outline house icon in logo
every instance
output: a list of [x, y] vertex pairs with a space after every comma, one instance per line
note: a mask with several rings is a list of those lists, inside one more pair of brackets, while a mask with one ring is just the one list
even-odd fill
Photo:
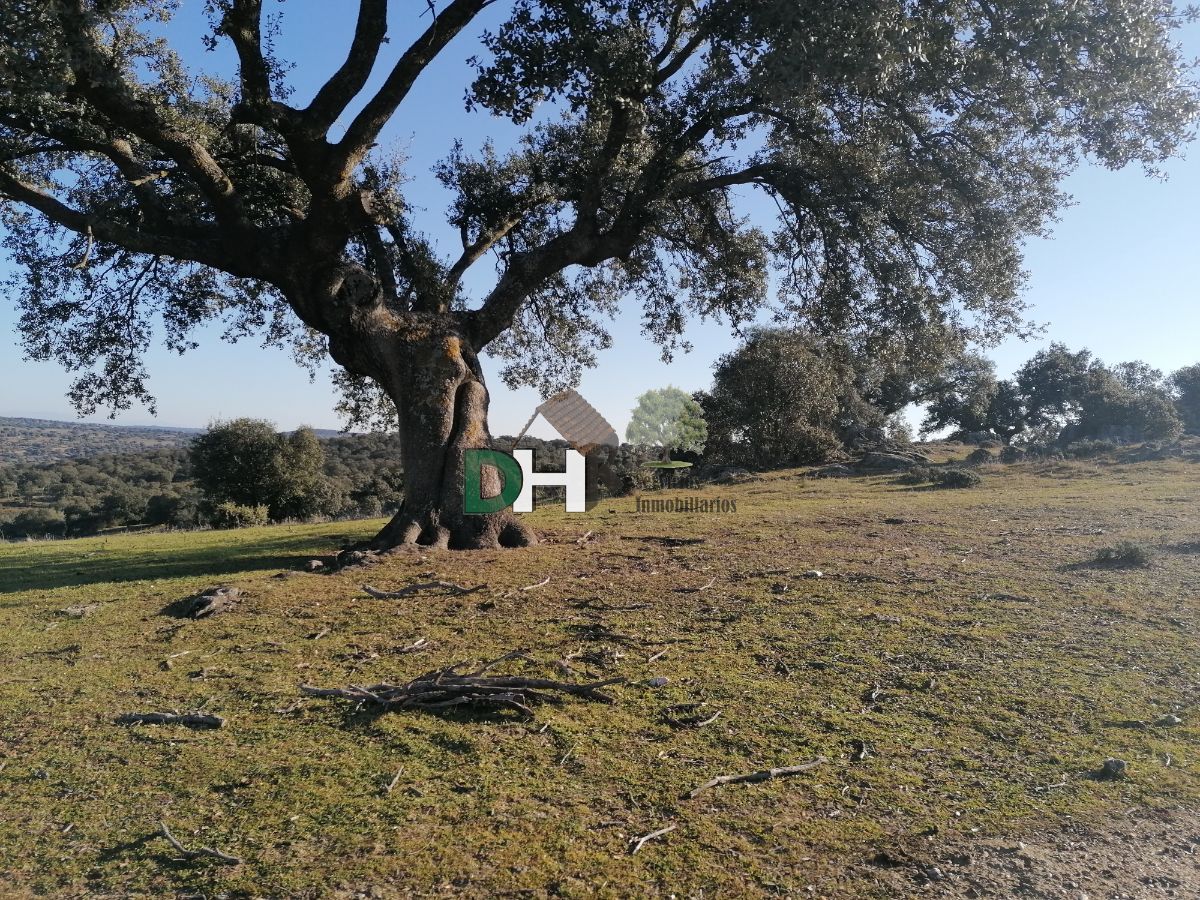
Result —
[[540, 414], [577, 452], [586, 455], [598, 446], [619, 447], [620, 442], [614, 427], [574, 389], [567, 389], [554, 395], [538, 406], [514, 442], [514, 448]]

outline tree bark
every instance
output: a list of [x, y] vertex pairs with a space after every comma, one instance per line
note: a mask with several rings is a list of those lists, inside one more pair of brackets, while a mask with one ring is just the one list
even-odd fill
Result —
[[[487, 420], [489, 397], [476, 353], [446, 316], [425, 328], [375, 337], [371, 374], [394, 402], [398, 412], [404, 474], [404, 499], [401, 509], [370, 543], [370, 549], [380, 550], [409, 543], [454, 549], [479, 549], [526, 546], [537, 542], [536, 535], [509, 510], [488, 514], [464, 513], [464, 455], [466, 450], [491, 448]], [[500, 491], [499, 473], [486, 466], [483, 473], [483, 496], [493, 496]]]

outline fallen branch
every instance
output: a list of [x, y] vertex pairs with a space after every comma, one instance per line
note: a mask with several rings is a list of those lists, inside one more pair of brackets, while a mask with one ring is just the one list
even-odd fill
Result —
[[377, 599], [403, 599], [424, 590], [442, 589], [456, 596], [471, 594], [486, 588], [487, 584], [482, 584], [469, 588], [451, 582], [441, 581], [435, 581], [411, 585], [398, 591], [381, 591], [369, 585], [363, 585], [362, 589], [370, 596]]
[[529, 591], [548, 584], [550, 580], [550, 576], [547, 576], [546, 578], [539, 582], [525, 586], [519, 589], [522, 591]]
[[383, 711], [410, 709], [438, 711], [464, 705], [514, 710], [533, 718], [532, 704], [536, 702], [558, 702], [557, 694], [567, 694], [591, 701], [611, 703], [615, 699], [599, 689], [624, 682], [623, 677], [582, 684], [519, 676], [494, 676], [485, 674], [499, 663], [516, 658], [525, 658], [525, 651], [518, 650], [494, 660], [467, 674], [461, 674], [457, 671], [464, 663], [429, 672], [405, 684], [396, 685], [383, 683], [369, 686], [350, 685], [344, 688], [323, 688], [302, 684], [300, 691], [309, 696], [342, 699], [379, 708]]
[[241, 590], [235, 587], [224, 586], [211, 588], [201, 593], [170, 604], [163, 611], [164, 613], [179, 618], [202, 619], [235, 609], [241, 598]]
[[594, 535], [594, 531], [589, 530], [582, 536], [575, 541], [576, 545], [581, 546], [585, 545]]
[[[706, 715], [698, 711], [708, 704], [701, 702], [694, 702], [668, 706], [663, 712], [663, 718], [670, 726], [685, 728], [696, 728], [703, 727], [715, 721], [721, 714], [720, 709], [711, 715]], [[692, 713], [689, 715], [675, 715], [679, 713]]]
[[630, 843], [632, 844], [631, 855], [636, 854], [648, 842], [656, 838], [661, 837], [675, 830], [679, 826], [672, 824], [643, 836], [638, 838], [632, 839]]
[[160, 822], [160, 834], [165, 839], [179, 852], [183, 859], [188, 860], [204, 857], [214, 858], [223, 863], [230, 865], [241, 865], [242, 859], [205, 846], [190, 850], [184, 847], [172, 834], [165, 822]]
[[131, 725], [143, 725], [176, 724], [194, 728], [220, 728], [224, 726], [226, 720], [219, 716], [194, 713], [129, 713], [118, 716], [115, 720], [116, 724]]
[[400, 766], [395, 775], [384, 789], [384, 794], [389, 796], [398, 784], [404, 772], [404, 766]]
[[775, 778], [791, 776], [809, 771], [827, 761], [825, 757], [818, 757], [813, 760], [796, 766], [780, 767], [742, 775], [734, 775], [718, 776], [701, 785], [685, 795], [685, 799], [692, 799], [705, 790], [717, 786], [734, 783], [747, 783], [767, 781]]

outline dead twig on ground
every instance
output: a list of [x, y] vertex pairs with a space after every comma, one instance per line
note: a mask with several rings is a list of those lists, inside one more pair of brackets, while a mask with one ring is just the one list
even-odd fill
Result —
[[818, 757], [813, 760], [796, 766], [778, 767], [747, 774], [718, 776], [701, 785], [685, 795], [685, 799], [692, 799], [705, 790], [717, 786], [734, 783], [750, 783], [763, 781], [800, 774], [811, 770], [827, 761], [825, 757]]
[[715, 576], [703, 585], [696, 587], [684, 587], [675, 589], [675, 593], [699, 593], [711, 588], [716, 584]]
[[404, 772], [404, 766], [401, 766], [395, 774], [395, 775], [384, 789], [384, 794], [389, 796], [398, 784]]
[[525, 650], [517, 650], [489, 662], [466, 675], [458, 672], [464, 663], [429, 672], [405, 684], [352, 685], [345, 688], [321, 688], [304, 684], [299, 688], [305, 695], [343, 699], [374, 706], [386, 711], [400, 709], [439, 711], [463, 705], [515, 710], [532, 719], [531, 704], [537, 702], [557, 702], [560, 694], [574, 695], [589, 701], [614, 702], [614, 698], [599, 689], [624, 682], [624, 677], [582, 684], [555, 681], [551, 679], [486, 674], [496, 665], [515, 658], [527, 658]]
[[239, 865], [243, 863], [241, 859], [206, 846], [193, 849], [185, 848], [171, 832], [165, 822], [160, 822], [160, 835], [171, 844], [184, 860], [191, 860], [203, 857], [212, 858], [229, 865]]
[[652, 840], [663, 836], [677, 829], [677, 825], [673, 824], [637, 838], [631, 839], [631, 855], [638, 853], [646, 843]]
[[115, 720], [116, 724], [133, 725], [177, 724], [195, 728], [220, 728], [224, 726], [226, 720], [219, 716], [194, 713], [128, 713], [118, 716]]
[[408, 597], [425, 590], [441, 589], [455, 596], [459, 596], [471, 594], [486, 588], [487, 584], [482, 584], [469, 588], [448, 581], [434, 581], [430, 582], [414, 584], [396, 591], [382, 591], [365, 584], [361, 587], [367, 594], [376, 599], [400, 599]]
[[721, 715], [721, 709], [709, 716], [699, 711], [708, 705], [704, 702], [692, 702], [668, 706], [663, 712], [663, 718], [670, 726], [685, 728], [700, 728], [712, 723]]
[[547, 576], [546, 578], [539, 582], [519, 588], [523, 592], [532, 590], [544, 586], [550, 582], [550, 576]]
[[582, 546], [586, 544], [594, 535], [594, 530], [588, 530], [585, 534], [575, 541], [577, 546]]

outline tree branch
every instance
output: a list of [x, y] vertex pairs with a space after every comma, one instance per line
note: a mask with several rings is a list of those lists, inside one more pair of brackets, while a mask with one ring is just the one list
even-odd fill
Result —
[[233, 0], [221, 23], [221, 28], [233, 43], [239, 58], [240, 78], [243, 102], [260, 109], [269, 106], [271, 99], [269, 70], [261, 48], [261, 22], [262, 0]]
[[321, 87], [312, 101], [302, 114], [311, 133], [324, 135], [349, 103], [363, 88], [373, 69], [387, 29], [387, 0], [360, 0], [356, 29], [347, 58], [335, 74]]
[[659, 86], [663, 85], [678, 73], [686, 63], [709, 38], [709, 34], [704, 28], [699, 28], [685, 46], [656, 73], [655, 84]]
[[495, 228], [482, 234], [476, 241], [465, 246], [462, 254], [447, 273], [447, 279], [449, 283], [456, 284], [468, 269], [494, 246], [514, 229], [524, 218], [524, 214], [518, 213], [503, 221]]
[[758, 184], [769, 183], [770, 176], [778, 174], [778, 168], [771, 164], [764, 163], [750, 166], [745, 169], [688, 183], [673, 189], [670, 195], [674, 197], [688, 197], [743, 184]]
[[622, 256], [630, 251], [639, 234], [636, 223], [625, 220], [598, 234], [587, 223], [577, 222], [573, 228], [537, 247], [513, 258], [500, 279], [479, 309], [463, 313], [461, 319], [465, 333], [475, 349], [480, 351], [510, 326], [521, 305], [547, 278], [573, 265], [594, 266], [606, 260]]
[[239, 196], [232, 182], [202, 144], [167, 121], [152, 104], [135, 96], [129, 85], [117, 71], [92, 34], [92, 20], [81, 0], [58, 0], [55, 4], [63, 31], [76, 90], [90, 105], [113, 121], [170, 156], [195, 180], [200, 190], [209, 200], [216, 214], [225, 224], [241, 228], [249, 226]]
[[677, 0], [666, 35], [663, 46], [653, 59], [653, 63], [656, 68], [665, 62], [673, 51], [683, 30], [682, 25], [682, 18], [685, 11], [694, 7], [692, 0]]
[[374, 264], [375, 275], [379, 280], [385, 296], [391, 300], [396, 301], [400, 298], [392, 261], [376, 227], [369, 227], [363, 230], [363, 238], [364, 244]]
[[[39, 123], [35, 129], [11, 110], [0, 111], [0, 124], [17, 131], [29, 134], [31, 139], [46, 137], [59, 141], [62, 151], [98, 155], [109, 159], [133, 190], [143, 212], [150, 218], [163, 212], [162, 199], [150, 184], [167, 173], [162, 171], [154, 172], [138, 161], [129, 142], [119, 138], [104, 142], [82, 137], [63, 124], [56, 121]], [[50, 152], [49, 148], [41, 148], [38, 152]]]
[[379, 90], [353, 120], [342, 140], [337, 145], [334, 163], [335, 183], [344, 183], [368, 151], [381, 130], [410, 91], [417, 78], [444, 47], [473, 20], [475, 16], [494, 0], [453, 0], [444, 10], [435, 16], [432, 24], [404, 53]]
[[135, 229], [87, 214], [63, 203], [45, 191], [24, 181], [0, 166], [0, 194], [35, 209], [57, 224], [84, 236], [90, 232], [97, 240], [118, 245], [132, 252], [164, 256], [196, 262], [243, 277], [260, 277], [259, 273], [249, 271], [220, 250], [216, 233], [208, 240], [172, 236]]

